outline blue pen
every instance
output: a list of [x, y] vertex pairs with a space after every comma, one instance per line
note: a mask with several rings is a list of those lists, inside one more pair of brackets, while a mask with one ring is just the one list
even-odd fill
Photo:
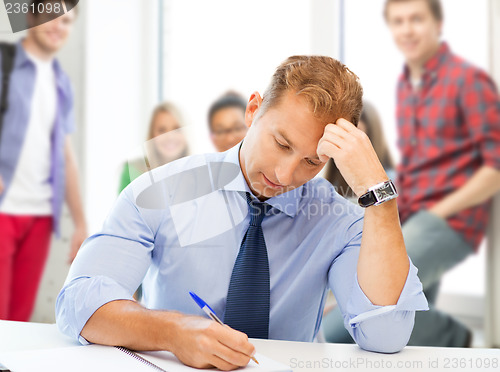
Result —
[[189, 293], [193, 299], [202, 310], [211, 318], [218, 323], [222, 325], [224, 325], [222, 321], [218, 318], [213, 309], [203, 300], [193, 292], [190, 291]]
[[[217, 316], [214, 310], [203, 300], [197, 295], [193, 292], [190, 291], [189, 293], [193, 299], [197, 304], [211, 319], [215, 321], [221, 325], [225, 325], [224, 324]], [[259, 362], [252, 356], [251, 358], [255, 363], [259, 364]]]

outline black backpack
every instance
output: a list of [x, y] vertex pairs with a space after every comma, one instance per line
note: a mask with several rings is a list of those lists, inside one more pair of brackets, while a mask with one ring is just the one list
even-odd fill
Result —
[[0, 141], [3, 127], [3, 122], [5, 114], [8, 108], [8, 102], [7, 100], [9, 89], [10, 76], [13, 69], [16, 50], [16, 45], [2, 42], [0, 43], [0, 47], [2, 70], [2, 75], [0, 105]]

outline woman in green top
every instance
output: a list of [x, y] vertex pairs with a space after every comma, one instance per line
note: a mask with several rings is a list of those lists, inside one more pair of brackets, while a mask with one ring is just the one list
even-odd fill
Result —
[[147, 171], [172, 161], [188, 155], [188, 147], [186, 138], [182, 130], [183, 122], [180, 114], [177, 108], [171, 103], [166, 102], [157, 106], [154, 110], [151, 118], [147, 140], [145, 144], [146, 153], [144, 157], [135, 159], [125, 163], [121, 176], [119, 189], [119, 193], [132, 181], [139, 176]]

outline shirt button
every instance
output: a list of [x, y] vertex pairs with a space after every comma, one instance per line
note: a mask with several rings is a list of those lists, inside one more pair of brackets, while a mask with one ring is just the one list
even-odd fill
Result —
[[410, 142], [411, 146], [415, 147], [417, 144], [417, 140], [414, 138], [412, 138]]

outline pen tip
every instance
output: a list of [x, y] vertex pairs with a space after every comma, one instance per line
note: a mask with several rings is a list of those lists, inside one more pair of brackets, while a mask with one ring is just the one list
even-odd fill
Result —
[[203, 308], [206, 304], [202, 299], [193, 292], [190, 291], [189, 293], [193, 299], [198, 305], [201, 308]]

